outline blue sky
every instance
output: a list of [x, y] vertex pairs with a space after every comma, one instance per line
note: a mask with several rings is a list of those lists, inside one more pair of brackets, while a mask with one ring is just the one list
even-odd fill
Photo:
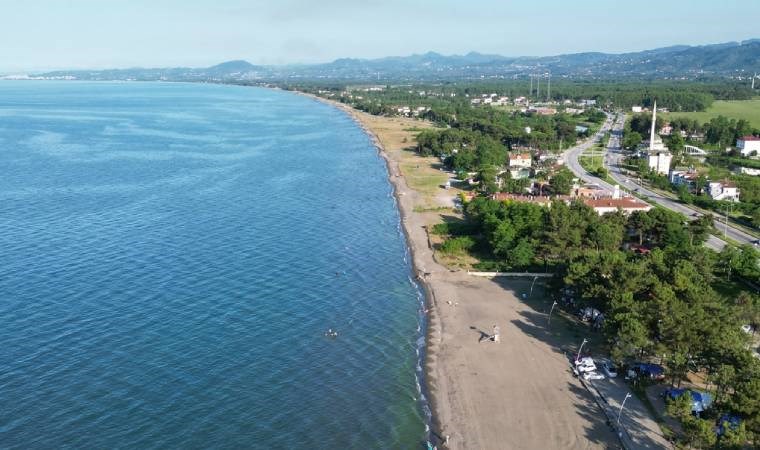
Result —
[[706, 44], [759, 37], [757, 0], [472, 0], [464, 1], [442, 0], [26, 0], [22, 1], [0, 0], [0, 71], [14, 71], [77, 68], [205, 66], [232, 59], [245, 59], [253, 63], [268, 64], [325, 62], [341, 57], [378, 57], [435, 51], [447, 54], [474, 51], [507, 55], [547, 55], [585, 51], [626, 52], [678, 44]]

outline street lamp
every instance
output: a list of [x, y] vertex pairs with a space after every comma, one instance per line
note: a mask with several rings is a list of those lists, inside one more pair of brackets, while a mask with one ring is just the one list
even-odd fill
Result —
[[551, 317], [553, 310], [557, 304], [557, 300], [553, 301], [548, 317], [548, 327], [550, 328], [551, 321]]
[[538, 278], [538, 276], [535, 276], [531, 285], [529, 296], [530, 297], [532, 297], [532, 293], [534, 286], [534, 285]]
[[580, 347], [579, 348], [575, 361], [577, 362], [580, 360], [580, 356], [582, 351], [583, 346], [589, 341], [585, 338], [584, 338]]
[[724, 238], [726, 237], [727, 233], [727, 223], [729, 212], [729, 206], [732, 210], [733, 205], [732, 204], [728, 206], [727, 206], [725, 210], [724, 229]]
[[620, 421], [622, 413], [626, 400], [631, 397], [631, 394], [630, 393], [626, 393], [626, 395], [621, 405], [618, 416], [617, 421], [617, 425], [620, 426]]

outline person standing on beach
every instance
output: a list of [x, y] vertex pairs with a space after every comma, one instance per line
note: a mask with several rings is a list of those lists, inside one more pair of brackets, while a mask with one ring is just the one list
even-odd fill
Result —
[[500, 329], [496, 323], [493, 327], [493, 331], [492, 340], [495, 342], [499, 342], [500, 340]]

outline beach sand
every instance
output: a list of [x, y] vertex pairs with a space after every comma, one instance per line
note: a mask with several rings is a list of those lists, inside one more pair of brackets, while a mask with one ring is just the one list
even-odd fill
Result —
[[[437, 159], [420, 157], [406, 149], [413, 145], [414, 129], [431, 125], [412, 119], [379, 117], [360, 112], [339, 103], [321, 99], [345, 111], [361, 124], [375, 141], [381, 154], [387, 161], [390, 179], [394, 186], [415, 270], [428, 295], [429, 319], [425, 367], [427, 386], [433, 412], [433, 431], [442, 441], [448, 436], [448, 443], [437, 442], [438, 448], [457, 449], [585, 449], [618, 448], [617, 440], [604, 421], [604, 416], [580, 382], [572, 376], [568, 358], [546, 330], [546, 311], [537, 311], [518, 298], [530, 290], [530, 280], [480, 278], [442, 266], [435, 259], [425, 227], [441, 221], [442, 215], [453, 214], [449, 209], [454, 191], [439, 188], [449, 176], [439, 170]], [[495, 343], [482, 338], [484, 334], [490, 334], [494, 325], [500, 326], [501, 342]]]

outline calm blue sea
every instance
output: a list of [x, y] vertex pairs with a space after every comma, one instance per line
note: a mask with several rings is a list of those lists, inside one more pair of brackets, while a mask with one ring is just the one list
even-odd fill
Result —
[[[409, 259], [383, 162], [364, 133], [344, 113], [299, 95], [257, 88], [194, 84], [47, 82], [0, 82], [0, 448], [77, 448], [81, 449], [150, 448], [364, 449], [419, 448], [425, 437], [425, 409], [418, 392], [421, 294], [410, 280]], [[328, 327], [340, 332], [335, 340], [323, 336]]]

